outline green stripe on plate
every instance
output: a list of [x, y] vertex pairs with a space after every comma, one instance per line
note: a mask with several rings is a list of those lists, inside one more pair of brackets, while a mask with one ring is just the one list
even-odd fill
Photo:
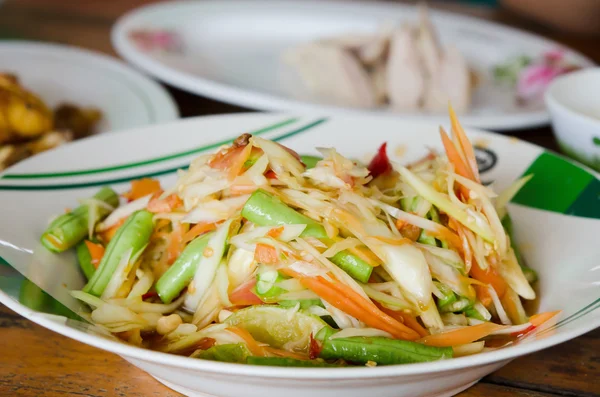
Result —
[[600, 218], [600, 213], [597, 209], [600, 203], [600, 197], [598, 197], [598, 188], [594, 188], [597, 179], [592, 174], [564, 159], [548, 152], [543, 152], [530, 166], [522, 176], [533, 174], [533, 178], [516, 194], [512, 202], [526, 206], [561, 213], [596, 218]]
[[552, 331], [556, 329], [566, 325], [581, 318], [594, 311], [600, 307], [600, 297], [593, 302], [589, 304], [575, 313], [560, 321], [553, 326], [538, 333], [538, 335], [542, 335]]
[[[49, 173], [13, 173], [4, 175], [1, 179], [29, 179], [52, 178], [78, 176], [128, 169], [152, 164], [175, 159], [191, 155], [215, 148], [229, 143], [233, 140], [229, 139], [185, 151], [150, 159], [129, 163], [106, 167], [94, 168], [80, 170]], [[288, 125], [298, 121], [298, 118], [291, 118], [249, 133], [253, 135], [260, 135], [268, 132]]]
[[[85, 188], [97, 186], [102, 186], [128, 182], [136, 179], [157, 177], [173, 173], [180, 169], [185, 170], [188, 166], [187, 165], [163, 170], [119, 178], [109, 179], [95, 181], [66, 184], [27, 185], [0, 185], [0, 190], [26, 191], [45, 190], [59, 190]], [[281, 141], [306, 131], [317, 126], [328, 120], [323, 118], [301, 127], [278, 137], [273, 138], [274, 141]], [[224, 142], [229, 144], [232, 140]]]

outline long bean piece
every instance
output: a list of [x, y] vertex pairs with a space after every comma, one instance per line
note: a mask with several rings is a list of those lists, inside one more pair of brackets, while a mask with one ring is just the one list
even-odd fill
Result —
[[211, 232], [203, 235], [195, 239], [187, 245], [181, 254], [172, 265], [160, 278], [157, 282], [155, 287], [159, 297], [165, 303], [169, 303], [180, 294], [183, 289], [187, 286], [194, 276], [199, 262], [202, 257], [208, 241], [215, 232]]
[[325, 327], [317, 334], [316, 339], [322, 341], [322, 347], [319, 357], [328, 360], [342, 359], [349, 362], [356, 363], [365, 364], [370, 361], [378, 364], [376, 365], [387, 365], [416, 363], [434, 361], [451, 358], [453, 354], [452, 348], [443, 348], [427, 346], [420, 343], [381, 337], [352, 337], [331, 339], [330, 337], [335, 331]]
[[148, 244], [153, 228], [153, 214], [145, 210], [141, 210], [132, 214], [119, 229], [116, 234], [110, 241], [98, 268], [92, 278], [84, 288], [83, 291], [96, 296], [101, 296], [110, 281], [124, 254], [131, 249], [132, 254], [135, 255]]
[[[71, 248], [84, 239], [88, 233], [89, 227], [89, 215], [90, 209], [89, 204], [83, 204], [72, 211], [60, 216], [52, 222], [43, 234], [41, 238], [41, 243], [50, 251], [59, 253]], [[117, 207], [119, 203], [118, 195], [111, 189], [107, 187], [103, 187], [100, 191], [93, 196], [93, 199], [103, 202], [112, 207]], [[111, 210], [99, 205], [95, 207], [96, 215], [96, 222], [100, 221], [110, 214]]]

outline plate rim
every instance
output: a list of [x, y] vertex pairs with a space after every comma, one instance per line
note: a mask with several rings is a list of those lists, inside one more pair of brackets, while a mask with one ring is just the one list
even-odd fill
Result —
[[[158, 79], [188, 92], [209, 97], [215, 100], [246, 107], [253, 110], [304, 113], [314, 112], [320, 109], [337, 116], [352, 115], [362, 116], [371, 115], [383, 118], [398, 118], [439, 122], [446, 118], [442, 115], [425, 115], [402, 113], [375, 112], [368, 110], [321, 104], [273, 94], [249, 88], [238, 87], [234, 85], [178, 70], [158, 61], [138, 50], [127, 37], [127, 25], [145, 13], [160, 9], [179, 7], [230, 7], [250, 5], [272, 5], [286, 7], [297, 7], [309, 5], [328, 7], [338, 7], [348, 10], [361, 6], [370, 9], [393, 9], [407, 11], [415, 8], [411, 5], [386, 3], [379, 1], [364, 3], [343, 3], [331, 0], [290, 0], [284, 3], [271, 0], [230, 0], [226, 1], [208, 0], [201, 3], [191, 3], [181, 0], [171, 2], [150, 4], [133, 9], [122, 16], [115, 23], [111, 31], [111, 40], [117, 53], [127, 61]], [[505, 116], [498, 115], [462, 116], [463, 124], [470, 127], [487, 129], [497, 131], [506, 131], [518, 129], [531, 129], [549, 124], [550, 117], [545, 105], [545, 109]], [[443, 17], [455, 20], [463, 20], [475, 25], [491, 27], [504, 34], [519, 35], [533, 41], [543, 43], [549, 46], [565, 48], [582, 62], [585, 67], [596, 66], [595, 62], [582, 53], [548, 38], [517, 28], [459, 13], [431, 8], [431, 15], [439, 18]]]

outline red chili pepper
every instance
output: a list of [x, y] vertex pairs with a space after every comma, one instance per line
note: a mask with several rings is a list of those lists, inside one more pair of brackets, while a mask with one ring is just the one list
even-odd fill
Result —
[[377, 154], [373, 158], [367, 167], [373, 177], [375, 178], [380, 175], [384, 174], [392, 170], [392, 166], [387, 155], [386, 150], [387, 142], [385, 142], [379, 147]]
[[146, 299], [158, 296], [158, 293], [155, 291], [151, 291], [142, 295], [142, 300], [146, 300]]
[[512, 337], [519, 338], [529, 333], [535, 329], [537, 327], [533, 325], [529, 326], [529, 327], [522, 331], [517, 332], [510, 334]]
[[322, 349], [322, 347], [320, 343], [315, 339], [314, 338], [312, 332], [310, 336], [309, 355], [310, 359], [314, 359], [318, 358]]

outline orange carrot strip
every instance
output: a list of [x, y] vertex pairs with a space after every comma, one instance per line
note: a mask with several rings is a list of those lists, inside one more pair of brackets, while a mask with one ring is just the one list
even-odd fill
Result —
[[186, 243], [194, 239], [199, 236], [215, 229], [218, 223], [199, 223], [194, 225], [190, 230], [183, 235], [183, 243]]
[[545, 312], [537, 314], [534, 315], [529, 318], [529, 321], [533, 326], [538, 327], [540, 326], [549, 320], [553, 318], [562, 312], [561, 310], [557, 310], [559, 311]]
[[426, 345], [440, 347], [448, 347], [471, 343], [487, 336], [494, 332], [505, 328], [505, 326], [500, 325], [489, 322], [484, 323], [473, 326], [466, 327], [442, 333], [430, 335], [420, 339], [420, 342]]
[[377, 304], [378, 307], [385, 313], [396, 319], [409, 327], [419, 334], [420, 338], [429, 335], [429, 332], [418, 322], [416, 318], [407, 313], [400, 311], [395, 311], [387, 308], [381, 305]]
[[416, 332], [378, 309], [376, 305], [371, 301], [365, 299], [350, 288], [338, 281], [331, 282], [322, 277], [308, 277], [296, 272], [289, 268], [284, 268], [281, 271], [297, 279], [305, 286], [310, 289], [323, 299], [335, 307], [371, 326], [385, 331], [400, 339], [411, 340], [416, 340], [419, 336]]
[[103, 245], [94, 243], [88, 240], [84, 240], [91, 257], [91, 264], [97, 269], [101, 260], [104, 255], [105, 251], [105, 247]]
[[123, 194], [123, 196], [130, 201], [132, 201], [156, 192], [161, 191], [161, 186], [159, 181], [151, 178], [144, 178], [140, 179], [131, 181], [131, 187], [130, 191]]
[[284, 230], [284, 226], [280, 226], [275, 228], [270, 229], [266, 236], [268, 236], [276, 239], [277, 238], [281, 235]]
[[183, 202], [179, 196], [175, 194], [171, 194], [163, 199], [160, 199], [159, 194], [155, 194], [151, 199], [147, 206], [147, 210], [153, 213], [158, 213], [171, 212], [182, 205], [183, 205]]
[[[448, 136], [444, 129], [440, 126], [440, 134], [448, 159], [450, 163], [454, 165], [455, 172], [459, 175], [469, 179], [473, 180], [473, 175], [465, 164], [462, 160], [456, 148], [453, 143]], [[464, 198], [469, 198], [469, 194], [470, 190], [464, 186], [459, 184], [458, 187]]]
[[232, 185], [229, 190], [229, 191], [232, 195], [237, 196], [251, 193], [258, 189], [258, 187], [254, 185]]
[[475, 279], [484, 283], [492, 286], [501, 299], [504, 295], [507, 288], [507, 284], [505, 280], [500, 276], [493, 266], [489, 266], [485, 271], [481, 269], [476, 261], [474, 261], [470, 271], [470, 275]]
[[249, 332], [242, 328], [237, 327], [233, 326], [225, 329], [239, 336], [243, 339], [246, 344], [252, 355], [262, 357], [260, 356], [265, 356], [265, 351], [263, 347], [258, 344], [258, 343], [252, 336]]
[[183, 249], [183, 245], [184, 227], [181, 223], [177, 222], [176, 224], [173, 224], [173, 230], [170, 234], [170, 240], [169, 245], [167, 251], [167, 263], [170, 265], [174, 263], [176, 259], [180, 256]]
[[474, 181], [480, 182], [479, 172], [476, 159], [472, 145], [465, 133], [451, 105], [449, 103], [449, 112], [452, 126], [452, 130], [456, 135], [466, 159], [468, 165], [470, 169]]
[[122, 218], [115, 224], [109, 228], [99, 233], [98, 234], [99, 238], [106, 244], [112, 239], [118, 230], [124, 223], [126, 219], [127, 218]]
[[263, 264], [272, 264], [270, 265], [278, 264], [280, 261], [278, 256], [277, 251], [273, 246], [266, 244], [258, 243], [256, 247], [254, 257], [257, 262]]

